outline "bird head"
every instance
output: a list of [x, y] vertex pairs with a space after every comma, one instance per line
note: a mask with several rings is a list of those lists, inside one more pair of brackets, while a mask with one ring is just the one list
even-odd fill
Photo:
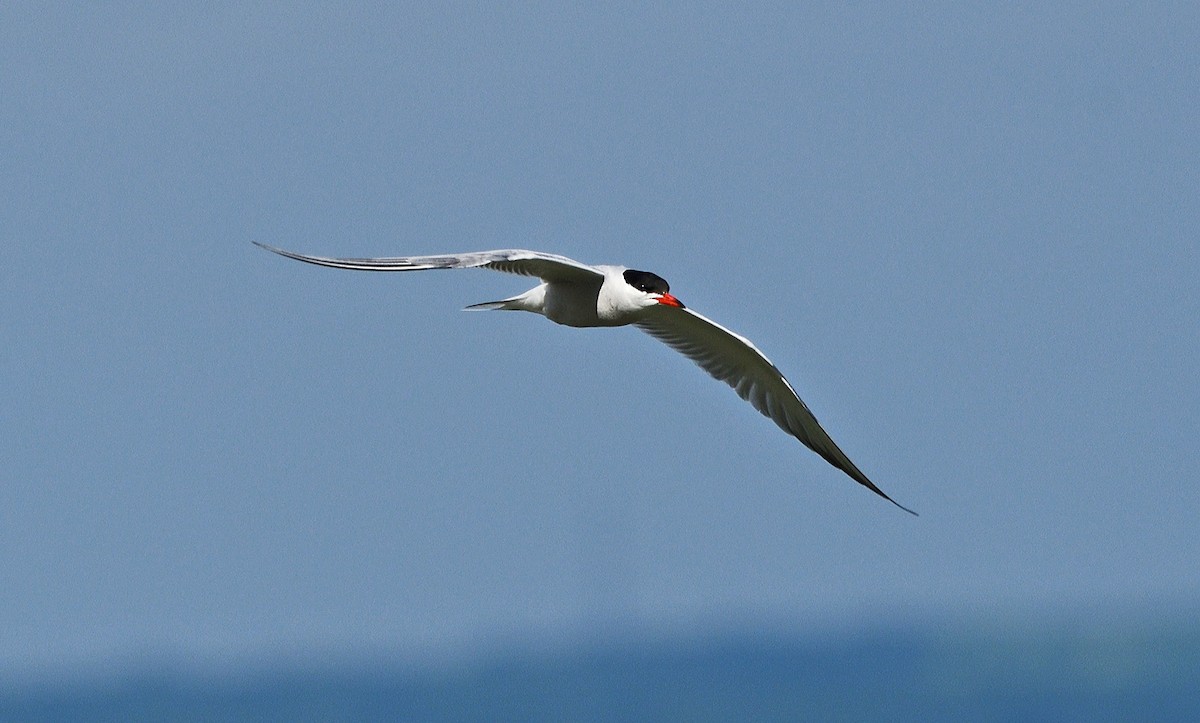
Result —
[[655, 304], [684, 308], [683, 304], [675, 297], [669, 293], [669, 284], [665, 279], [651, 272], [629, 269], [625, 269], [623, 273], [623, 278], [628, 285], [645, 296], [645, 306], [651, 306]]

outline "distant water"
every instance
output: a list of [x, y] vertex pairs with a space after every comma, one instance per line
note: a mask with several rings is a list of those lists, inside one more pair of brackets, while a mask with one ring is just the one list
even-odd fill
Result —
[[1043, 720], [1107, 720], [1200, 721], [1200, 624], [1193, 622], [1147, 630], [1075, 630], [1030, 628], [985, 634], [961, 630], [931, 630], [806, 639], [750, 634], [669, 640], [592, 643], [570, 652], [511, 651], [454, 668], [432, 671], [399, 664], [296, 668], [205, 676], [142, 670], [106, 682], [44, 682], [0, 689], [0, 720], [271, 720], [304, 721], [412, 720], [427, 721], [500, 720], [563, 721], [624, 720], [910, 720], [933, 721]]

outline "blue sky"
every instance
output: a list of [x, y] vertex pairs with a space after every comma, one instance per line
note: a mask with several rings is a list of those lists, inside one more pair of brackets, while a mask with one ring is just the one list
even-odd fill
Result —
[[[517, 8], [405, 6], [5, 5], [0, 11], [0, 108], [3, 343], [0, 374], [0, 670], [97, 665], [149, 656], [221, 661], [270, 655], [403, 654], [590, 635], [613, 626], [661, 631], [738, 627], [799, 630], [903, 624], [914, 619], [1158, 614], [1200, 602], [1197, 461], [1200, 288], [1200, 71], [1195, 61], [1200, 14], [1190, 3], [1144, 7], [906, 5], [730, 8], [688, 3], [575, 8], [524, 3]], [[483, 272], [387, 275], [314, 268], [264, 253], [251, 240], [323, 255], [392, 255], [520, 247], [657, 271], [685, 303], [754, 340], [785, 372], [842, 448], [889, 494], [922, 514], [914, 519], [852, 483], [675, 353], [633, 330], [569, 330], [523, 314], [460, 314], [461, 307], [525, 290], [528, 280]]]

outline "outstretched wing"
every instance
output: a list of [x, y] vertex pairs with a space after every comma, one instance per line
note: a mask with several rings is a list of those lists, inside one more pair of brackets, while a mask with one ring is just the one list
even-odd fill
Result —
[[761, 413], [771, 419], [781, 428], [862, 485], [906, 511], [917, 514], [893, 500], [868, 479], [834, 442], [776, 366], [749, 340], [687, 308], [657, 306], [647, 309], [643, 318], [635, 323], [641, 329], [689, 358], [715, 378], [726, 383]]
[[323, 266], [357, 270], [380, 271], [409, 271], [443, 269], [484, 268], [539, 278], [545, 281], [595, 281], [603, 278], [603, 273], [597, 269], [564, 256], [533, 251], [515, 249], [423, 256], [372, 258], [332, 258], [306, 255], [274, 247], [258, 242], [252, 242], [262, 248], [292, 259]]

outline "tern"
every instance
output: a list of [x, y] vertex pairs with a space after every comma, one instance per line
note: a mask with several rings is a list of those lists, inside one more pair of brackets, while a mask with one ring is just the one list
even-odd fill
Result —
[[672, 295], [667, 281], [655, 273], [610, 265], [588, 265], [560, 255], [517, 249], [420, 256], [371, 258], [332, 258], [307, 255], [255, 242], [264, 249], [294, 260], [334, 268], [374, 271], [406, 271], [481, 268], [540, 278], [541, 284], [515, 297], [467, 306], [466, 310], [517, 310], [539, 314], [556, 323], [574, 327], [610, 327], [634, 325], [692, 360], [714, 378], [726, 383], [763, 415], [858, 483], [907, 512], [917, 514], [885, 494], [839, 448], [780, 371], [752, 342], [689, 308]]

